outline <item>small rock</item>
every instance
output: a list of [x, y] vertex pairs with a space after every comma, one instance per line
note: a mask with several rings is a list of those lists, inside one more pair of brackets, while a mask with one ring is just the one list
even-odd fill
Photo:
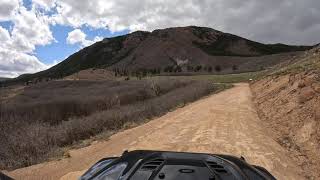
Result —
[[66, 158], [70, 158], [71, 156], [69, 152], [67, 150], [65, 153], [64, 151], [63, 157]]
[[301, 88], [305, 87], [306, 86], [304, 82], [305, 81], [301, 81], [298, 83], [298, 87]]
[[307, 86], [311, 86], [314, 81], [313, 76], [307, 76], [304, 80], [304, 85]]
[[312, 88], [318, 93], [320, 93], [320, 83], [314, 83], [313, 85], [312, 83]]
[[320, 121], [320, 103], [319, 106], [315, 106], [315, 119], [316, 121]]
[[314, 98], [315, 94], [316, 94], [314, 90], [310, 87], [305, 87], [301, 89], [299, 96], [299, 102], [302, 103], [306, 102]]
[[297, 89], [292, 89], [290, 92], [290, 94], [293, 94], [297, 92]]
[[98, 141], [94, 141], [90, 144], [93, 145], [98, 143]]

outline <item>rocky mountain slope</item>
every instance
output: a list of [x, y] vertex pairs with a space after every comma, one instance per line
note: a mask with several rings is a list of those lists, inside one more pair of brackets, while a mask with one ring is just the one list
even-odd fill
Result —
[[300, 167], [307, 175], [306, 179], [320, 179], [320, 159], [319, 155], [320, 143], [320, 47], [305, 52], [301, 59], [293, 59], [290, 65], [284, 65], [267, 77], [255, 83], [251, 86], [256, 97], [255, 100], [260, 113], [261, 118], [270, 128], [274, 130], [274, 138], [283, 146], [287, 148], [292, 156], [298, 163]]
[[0, 82], [3, 81], [9, 80], [11, 78], [0, 77]]
[[288, 57], [296, 56], [298, 51], [303, 51], [311, 48], [311, 46], [290, 46], [282, 44], [270, 44], [268, 45], [248, 40], [238, 36], [221, 32], [210, 28], [190, 26], [188, 27], [182, 27], [157, 30], [150, 32], [137, 31], [127, 35], [111, 38], [106, 38], [102, 41], [98, 42], [75, 53], [59, 64], [45, 71], [30, 75], [23, 75], [17, 79], [27, 81], [36, 78], [61, 78], [75, 73], [81, 70], [92, 68], [122, 69], [130, 72], [139, 71], [145, 69], [160, 69], [161, 72], [167, 67], [186, 67], [181, 70], [186, 71], [198, 66], [214, 69], [215, 65], [219, 67], [216, 71], [223, 73], [254, 71], [263, 69], [288, 59]]

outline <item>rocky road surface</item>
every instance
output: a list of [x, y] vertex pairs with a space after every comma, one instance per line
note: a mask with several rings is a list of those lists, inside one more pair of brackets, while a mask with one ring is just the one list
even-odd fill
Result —
[[230, 154], [245, 157], [248, 162], [257, 165], [263, 166], [279, 179], [304, 179], [298, 175], [302, 172], [289, 157], [288, 152], [269, 136], [272, 130], [268, 130], [264, 127], [259, 118], [252, 101], [252, 95], [248, 84], [243, 83], [241, 84], [236, 84], [234, 88], [229, 89], [220, 93], [212, 95], [190, 104], [151, 121], [141, 126], [120, 132], [112, 136], [108, 140], [94, 143], [87, 147], [70, 151], [71, 157], [57, 161], [53, 161], [9, 172], [9, 175], [18, 179], [76, 179], [88, 168], [102, 157], [119, 155], [125, 150], [145, 149], [156, 150], [185, 151], [193, 152], [216, 153]]

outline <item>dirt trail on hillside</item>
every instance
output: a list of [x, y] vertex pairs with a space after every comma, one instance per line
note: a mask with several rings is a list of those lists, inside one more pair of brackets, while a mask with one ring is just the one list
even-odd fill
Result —
[[298, 175], [302, 172], [289, 157], [286, 150], [270, 137], [268, 134], [272, 132], [266, 130], [261, 123], [253, 104], [252, 99], [252, 95], [248, 84], [243, 83], [223, 92], [208, 97], [188, 105], [138, 127], [121, 132], [111, 136], [109, 140], [95, 143], [85, 148], [70, 151], [71, 158], [41, 164], [13, 171], [8, 174], [18, 179], [75, 179], [94, 163], [98, 160], [106, 156], [113, 156], [121, 154], [125, 150], [145, 149], [158, 150], [187, 151], [193, 152], [216, 153], [232, 154], [238, 156], [244, 156], [249, 163], [255, 164], [263, 166], [267, 169], [279, 179], [304, 179]]

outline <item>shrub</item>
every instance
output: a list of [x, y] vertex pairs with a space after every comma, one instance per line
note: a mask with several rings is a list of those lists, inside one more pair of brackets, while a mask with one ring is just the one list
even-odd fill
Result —
[[233, 72], [234, 71], [238, 70], [238, 66], [237, 65], [233, 65], [232, 68]]
[[107, 81], [103, 82], [83, 81], [71, 82], [73, 81], [52, 81], [27, 87], [24, 92], [6, 103], [6, 107], [1, 104], [0, 137], [0, 169], [10, 169], [28, 166], [41, 162], [60, 153], [61, 147], [67, 146], [96, 135], [103, 132], [116, 131], [120, 129], [128, 123], [137, 124], [141, 123], [153, 117], [161, 115], [181, 104], [193, 101], [215, 90], [214, 86], [210, 82], [204, 81], [176, 80], [165, 78], [156, 80], [126, 81]]
[[202, 67], [203, 66], [199, 65], [195, 67], [194, 71], [197, 72], [201, 71]]
[[216, 72], [220, 72], [222, 69], [220, 65], [216, 65], [215, 68], [215, 70]]

